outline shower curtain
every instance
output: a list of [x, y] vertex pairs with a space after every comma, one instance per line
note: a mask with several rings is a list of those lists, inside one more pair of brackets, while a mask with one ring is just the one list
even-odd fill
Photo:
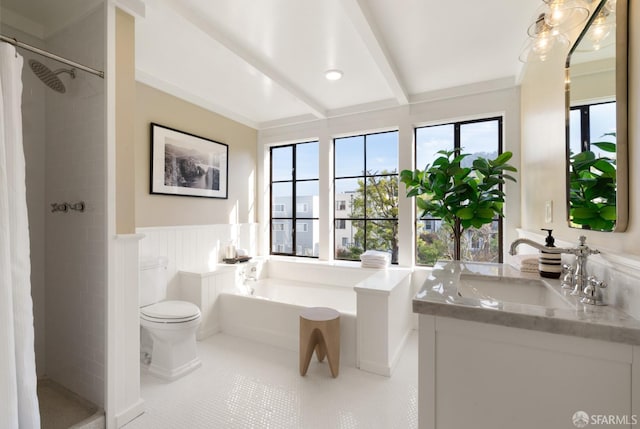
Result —
[[21, 77], [23, 58], [17, 54], [14, 46], [0, 41], [0, 429], [28, 429], [41, 427], [36, 389], [37, 384], [35, 363], [33, 314], [30, 279], [30, 258], [25, 179], [25, 163], [22, 139], [22, 121], [21, 108], [22, 86]]

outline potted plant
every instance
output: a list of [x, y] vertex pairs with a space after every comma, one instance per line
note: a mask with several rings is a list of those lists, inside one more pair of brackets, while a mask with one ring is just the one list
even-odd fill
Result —
[[[615, 158], [604, 156], [599, 157], [592, 151], [584, 151], [571, 156], [569, 176], [570, 210], [569, 208], [570, 221], [573, 225], [587, 229], [610, 231], [614, 228], [616, 220], [616, 163]], [[590, 144], [597, 147], [604, 152], [616, 153], [616, 142], [595, 142]], [[616, 138], [616, 133], [609, 133], [604, 135]]]
[[[441, 155], [423, 170], [403, 170], [400, 174], [400, 179], [407, 187], [407, 197], [416, 197], [417, 206], [422, 211], [421, 217], [427, 215], [439, 219], [451, 229], [452, 236], [458, 243], [464, 231], [469, 227], [479, 228], [485, 224], [491, 223], [496, 216], [503, 217], [503, 206], [505, 194], [499, 187], [507, 180], [516, 181], [508, 172], [517, 172], [516, 168], [507, 163], [512, 157], [512, 152], [505, 152], [493, 159], [478, 157], [474, 159], [470, 166], [463, 166], [461, 161], [472, 155], [463, 153], [458, 150], [444, 150], [437, 153]], [[454, 259], [460, 260], [461, 255], [460, 248], [456, 246]]]

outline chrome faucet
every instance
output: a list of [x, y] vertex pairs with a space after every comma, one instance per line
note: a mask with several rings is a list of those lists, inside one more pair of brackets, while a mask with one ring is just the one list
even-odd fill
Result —
[[521, 244], [526, 244], [544, 252], [557, 254], [562, 253], [576, 255], [575, 265], [569, 269], [567, 275], [563, 281], [563, 288], [568, 283], [567, 276], [570, 276], [571, 280], [570, 286], [572, 289], [571, 295], [580, 296], [582, 303], [593, 305], [604, 305], [602, 298], [602, 289], [607, 287], [606, 283], [598, 280], [593, 276], [589, 276], [586, 269], [588, 256], [601, 253], [596, 249], [591, 249], [585, 244], [586, 240], [586, 236], [579, 236], [579, 246], [572, 248], [547, 247], [529, 239], [521, 238], [516, 240], [510, 245], [509, 255], [515, 255], [517, 246]]
[[246, 292], [250, 295], [254, 295], [255, 289], [247, 284], [252, 281], [253, 283], [257, 282], [258, 278], [257, 266], [255, 264], [251, 264], [247, 266], [242, 268], [243, 285], [246, 289]]

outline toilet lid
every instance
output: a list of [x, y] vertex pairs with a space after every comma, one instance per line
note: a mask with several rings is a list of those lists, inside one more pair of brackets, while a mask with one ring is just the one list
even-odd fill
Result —
[[180, 301], [164, 301], [141, 308], [140, 309], [141, 318], [150, 321], [170, 323], [177, 323], [190, 321], [200, 317], [200, 311], [198, 307], [190, 302]]

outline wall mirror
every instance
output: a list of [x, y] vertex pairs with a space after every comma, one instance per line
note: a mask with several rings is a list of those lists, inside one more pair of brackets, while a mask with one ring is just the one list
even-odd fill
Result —
[[567, 177], [567, 208], [569, 227], [603, 231], [624, 231], [627, 225], [628, 213], [627, 104], [627, 40], [628, 0], [597, 0], [596, 6], [568, 54], [565, 73]]

